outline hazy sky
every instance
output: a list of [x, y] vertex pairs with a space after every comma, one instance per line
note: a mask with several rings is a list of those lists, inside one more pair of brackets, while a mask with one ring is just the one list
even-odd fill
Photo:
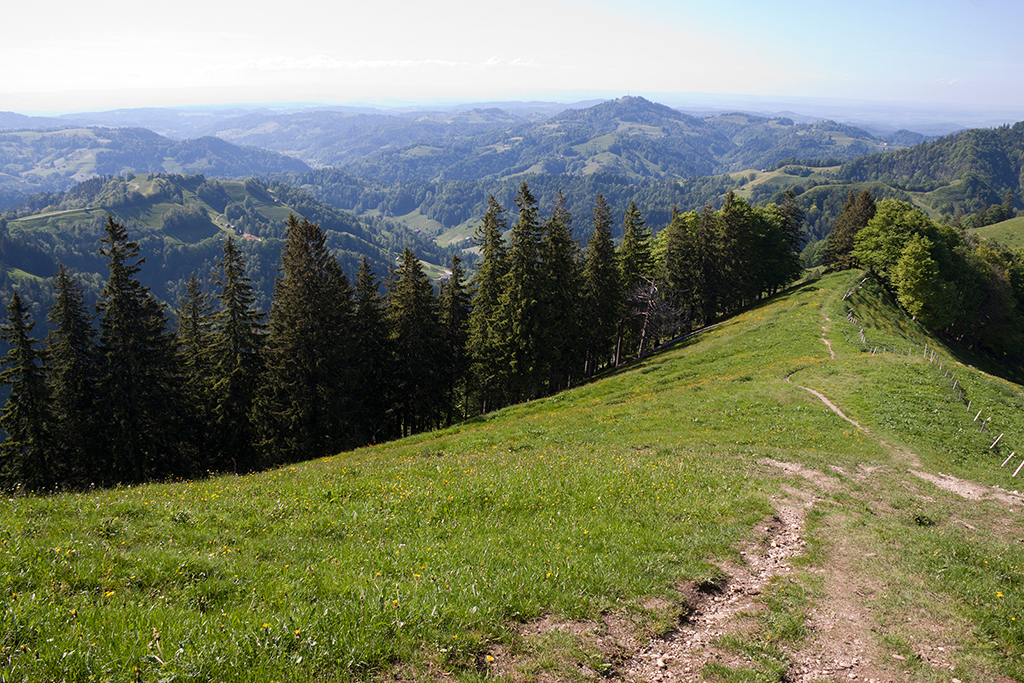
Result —
[[0, 110], [32, 112], [219, 103], [308, 101], [367, 102], [401, 99], [539, 99], [565, 101], [626, 94], [725, 93], [781, 97], [811, 97], [1024, 108], [1024, 59], [1019, 48], [1024, 19], [1024, 3], [1019, 0], [822, 0], [741, 2], [737, 0], [519, 0], [512, 2], [460, 0], [432, 3], [421, 0], [247, 0], [179, 0], [160, 2], [20, 0], [4, 7], [4, 36], [0, 43]]

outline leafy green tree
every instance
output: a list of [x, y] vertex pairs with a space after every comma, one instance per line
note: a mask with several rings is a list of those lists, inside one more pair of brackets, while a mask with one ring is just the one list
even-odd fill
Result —
[[473, 294], [472, 307], [468, 322], [468, 351], [470, 362], [471, 392], [475, 394], [481, 413], [503, 406], [507, 377], [506, 368], [502, 364], [502, 333], [499, 321], [503, 285], [508, 268], [508, 256], [503, 234], [507, 229], [505, 209], [491, 196], [483, 219], [476, 229], [474, 241], [481, 252], [476, 274], [469, 285]]
[[92, 482], [103, 464], [98, 457], [99, 446], [97, 431], [96, 407], [98, 403], [98, 358], [93, 321], [85, 302], [82, 287], [62, 263], [54, 282], [54, 303], [49, 310], [48, 319], [52, 328], [46, 343], [46, 378], [50, 388], [53, 419], [52, 435], [55, 461], [59, 464], [59, 478], [67, 483], [82, 484]]
[[[586, 343], [586, 373], [592, 374], [609, 362], [614, 362], [616, 339], [623, 306], [623, 290], [619, 265], [612, 237], [612, 219], [611, 210], [603, 196], [598, 194], [593, 213], [593, 233], [586, 247], [582, 276], [582, 330]], [[630, 246], [635, 249], [636, 234], [634, 226], [631, 238], [635, 242]], [[637, 253], [633, 251], [631, 256], [636, 257]]]
[[901, 257], [907, 241], [914, 234], [927, 236], [931, 233], [937, 237], [936, 228], [923, 212], [906, 203], [890, 199], [884, 199], [877, 204], [875, 214], [865, 227], [858, 231], [854, 241], [853, 257], [861, 266], [866, 268], [888, 280], [894, 267]]
[[379, 282], [370, 265], [368, 259], [364, 257], [358, 271], [355, 292], [354, 350], [357, 361], [355, 369], [356, 375], [355, 385], [361, 388], [356, 410], [355, 420], [361, 441], [376, 442], [393, 436], [394, 432], [388, 428], [388, 412], [391, 381], [391, 349], [382, 298], [379, 289]]
[[452, 255], [451, 274], [442, 284], [438, 298], [438, 317], [440, 328], [440, 347], [441, 355], [439, 366], [444, 394], [443, 410], [446, 424], [451, 424], [457, 420], [464, 419], [467, 411], [465, 402], [468, 376], [467, 350], [468, 332], [468, 320], [471, 308], [470, 296], [465, 283], [465, 272], [457, 255]]
[[265, 463], [305, 460], [333, 453], [354, 442], [352, 387], [353, 308], [351, 287], [337, 261], [327, 248], [324, 233], [318, 225], [292, 215], [286, 222], [286, 242], [282, 252], [282, 277], [275, 282], [275, 296], [270, 313], [265, 366], [254, 411]]
[[938, 265], [931, 255], [933, 243], [921, 234], [913, 234], [908, 239], [899, 259], [892, 270], [891, 282], [896, 291], [896, 297], [901, 306], [912, 316], [930, 329], [940, 329], [952, 322], [955, 312], [949, 284], [942, 280]]
[[256, 309], [256, 293], [250, 278], [246, 274], [246, 261], [231, 236], [225, 240], [222, 258], [213, 279], [219, 287], [219, 309], [212, 318], [213, 328], [210, 341], [212, 410], [217, 453], [216, 467], [245, 471], [257, 468], [261, 464], [256, 448], [256, 431], [251, 421], [262, 368], [262, 353], [266, 339], [264, 315]]
[[104, 422], [102, 428], [109, 451], [109, 481], [141, 482], [154, 477], [192, 474], [194, 466], [179, 456], [179, 445], [181, 400], [176, 348], [162, 303], [136, 278], [144, 259], [139, 257], [139, 244], [129, 239], [123, 225], [108, 217], [100, 254], [108, 259], [109, 277], [99, 302], [101, 371], [99, 411]]
[[11, 392], [0, 417], [0, 426], [7, 436], [0, 446], [0, 472], [6, 485], [31, 489], [54, 484], [57, 477], [57, 465], [52, 458], [50, 433], [51, 419], [49, 394], [36, 347], [36, 340], [30, 336], [34, 325], [27, 306], [15, 290], [8, 306], [8, 324], [0, 326], [0, 336], [11, 348], [3, 359], [0, 384], [11, 387]]
[[437, 307], [432, 286], [422, 269], [420, 261], [409, 248], [404, 248], [401, 262], [388, 295], [386, 310], [393, 360], [392, 374], [393, 390], [393, 407], [399, 434], [404, 436], [426, 430], [436, 425], [443, 400], [443, 380], [439, 373], [441, 360], [440, 333], [437, 317]]

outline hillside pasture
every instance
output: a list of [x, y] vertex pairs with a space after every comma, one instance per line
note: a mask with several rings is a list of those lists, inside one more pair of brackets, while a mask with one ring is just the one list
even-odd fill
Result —
[[[88, 492], [13, 493], [0, 501], [0, 580], [8, 598], [0, 617], [0, 657], [11, 680], [112, 680], [251, 681], [581, 679], [622, 674], [635, 651], [594, 648], [580, 627], [529, 639], [539, 621], [601, 625], [614, 617], [634, 643], [656, 642], [680, 628], [697, 586], [713, 595], [745, 557], [741, 553], [781, 502], [799, 494], [807, 502], [806, 551], [794, 559], [794, 572], [770, 581], [745, 627], [712, 643], [730, 656], [703, 671], [717, 680], [780, 680], [830, 634], [810, 628], [815, 611], [836, 607], [840, 589], [829, 576], [866, 589], [858, 641], [871, 656], [871, 672], [896, 680], [1007, 680], [1024, 675], [1020, 583], [1024, 557], [1014, 519], [997, 500], [964, 498], [912, 472], [1009, 486], [1013, 479], [978, 437], [937, 364], [908, 348], [933, 342], [860, 274], [841, 273], [802, 285], [670, 348], [571, 391], [483, 416], [445, 430], [254, 475], [214, 474], [208, 479]], [[1024, 444], [1020, 388], [960, 364], [939, 343], [937, 352], [1012, 443]], [[953, 641], [941, 670], [922, 654], [922, 643]], [[859, 428], [802, 387], [829, 394]], [[873, 354], [872, 344], [902, 345], [906, 353]]]

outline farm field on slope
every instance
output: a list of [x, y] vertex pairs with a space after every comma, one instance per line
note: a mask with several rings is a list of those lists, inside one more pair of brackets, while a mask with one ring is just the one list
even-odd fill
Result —
[[[720, 586], [759, 524], [795, 486], [811, 497], [806, 553], [796, 560], [800, 571], [771, 583], [752, 625], [718, 643], [736, 662], [704, 671], [723, 680], [778, 680], [829, 638], [808, 625], [837, 595], [826, 577], [840, 559], [849, 579], [868, 577], [873, 592], [862, 634], [877, 671], [900, 680], [949, 680], [916, 650], [918, 634], [901, 621], [904, 609], [920, 610], [938, 633], [955, 631], [961, 650], [950, 648], [948, 669], [965, 681], [1024, 675], [1019, 569], [1024, 565], [1014, 514], [999, 500], [967, 500], [909, 472], [945, 473], [987, 484], [1012, 482], [951, 391], [935, 365], [921, 356], [869, 355], [845, 313], [876, 323], [868, 341], [929, 341], [868, 285], [844, 302], [841, 297], [861, 278], [844, 272], [794, 289], [676, 347], [586, 386], [438, 432], [255, 475], [36, 498], [16, 496], [0, 502], [0, 579], [5, 597], [0, 633], [0, 680], [270, 681], [481, 678], [534, 679], [543, 672], [565, 681], [599, 674], [627, 676], [629, 648], [609, 653], [568, 629], [524, 642], [523, 625], [544, 617], [594, 624], [617, 614], [638, 643], [672, 632], [684, 608], [680, 585]], [[992, 404], [994, 427], [1024, 435], [1020, 388], [965, 368], [959, 378], [977, 400]], [[800, 386], [825, 393], [870, 432], [857, 429]]]

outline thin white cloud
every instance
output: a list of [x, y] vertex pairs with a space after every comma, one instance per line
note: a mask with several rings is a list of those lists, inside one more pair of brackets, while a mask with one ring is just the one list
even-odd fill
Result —
[[409, 70], [433, 68], [451, 69], [462, 68], [537, 68], [542, 66], [536, 60], [519, 57], [510, 60], [492, 57], [482, 62], [471, 62], [441, 59], [366, 59], [350, 60], [333, 58], [323, 54], [304, 57], [297, 57], [280, 55], [245, 61], [238, 63], [235, 69], [243, 71], [271, 72], [290, 71], [311, 71], [344, 70], [350, 71], [390, 69]]

